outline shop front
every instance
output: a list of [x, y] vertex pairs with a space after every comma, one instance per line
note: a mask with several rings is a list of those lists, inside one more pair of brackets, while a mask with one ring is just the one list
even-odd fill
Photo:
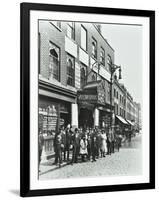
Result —
[[79, 126], [82, 127], [87, 128], [92, 128], [97, 126], [100, 128], [105, 128], [110, 126], [111, 112], [111, 106], [106, 101], [106, 95], [104, 85], [102, 81], [98, 81], [94, 82], [91, 82], [86, 85], [80, 92], [79, 90], [77, 96], [77, 100], [79, 111]]
[[128, 132], [129, 128], [129, 125], [127, 121], [122, 117], [118, 115], [116, 115], [115, 118], [115, 133], [118, 134], [122, 135], [126, 137], [127, 137]]
[[108, 130], [111, 124], [111, 111], [109, 107], [108, 109], [108, 106], [103, 107], [105, 106], [100, 106], [98, 107], [99, 111], [99, 127], [102, 128], [106, 128], [104, 129]]
[[54, 154], [54, 141], [55, 135], [59, 130], [59, 128], [63, 126], [65, 127], [69, 124], [79, 125], [77, 124], [76, 99], [76, 93], [71, 91], [66, 90], [66, 89], [51, 85], [48, 83], [44, 82], [40, 82], [39, 85], [39, 100], [38, 104], [39, 106], [38, 119], [39, 131], [43, 132], [44, 140], [44, 149], [43, 154], [42, 156], [44, 160], [47, 158], [52, 157]]

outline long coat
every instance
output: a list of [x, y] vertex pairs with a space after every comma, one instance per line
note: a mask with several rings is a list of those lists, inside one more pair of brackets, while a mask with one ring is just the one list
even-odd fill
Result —
[[106, 141], [107, 139], [106, 134], [101, 134], [101, 148], [102, 152], [107, 152], [107, 148]]

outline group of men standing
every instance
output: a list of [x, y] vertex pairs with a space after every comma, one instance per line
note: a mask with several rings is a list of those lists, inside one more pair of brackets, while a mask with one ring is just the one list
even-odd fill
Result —
[[[75, 128], [74, 131], [70, 125], [68, 125], [65, 130], [62, 126], [59, 131], [60, 132], [57, 132], [54, 139], [55, 161], [53, 164], [57, 164], [60, 168], [63, 161], [69, 163], [67, 164], [71, 164], [79, 162], [79, 159], [83, 162], [91, 160], [93, 162], [94, 162], [100, 157], [104, 157], [107, 155], [111, 155], [111, 153], [114, 153], [115, 144], [118, 150], [118, 152], [121, 145], [121, 138], [117, 136], [115, 138], [110, 128], [108, 132], [107, 133], [105, 129], [100, 129], [97, 127], [93, 128], [95, 129], [89, 128], [85, 129], [79, 128], [81, 129]], [[71, 151], [71, 155], [70, 157], [70, 153]]]

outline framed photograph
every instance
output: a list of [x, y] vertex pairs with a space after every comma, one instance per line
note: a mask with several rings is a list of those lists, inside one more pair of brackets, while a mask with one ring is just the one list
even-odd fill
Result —
[[22, 197], [44, 195], [53, 195], [83, 193], [146, 189], [155, 189], [155, 11], [96, 7], [88, 7], [65, 5], [57, 5], [26, 3], [21, 3], [21, 14], [21, 150], [21, 158], [20, 193]]

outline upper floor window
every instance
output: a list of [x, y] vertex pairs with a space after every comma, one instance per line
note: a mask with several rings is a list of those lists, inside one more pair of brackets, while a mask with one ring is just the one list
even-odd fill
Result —
[[50, 46], [49, 57], [49, 78], [58, 80], [59, 82], [60, 78], [59, 74], [60, 68], [60, 50], [57, 46], [50, 42]]
[[114, 89], [114, 97], [116, 97], [116, 89]]
[[107, 62], [109, 71], [111, 71], [112, 60], [110, 55], [107, 55]]
[[120, 104], [122, 101], [122, 96], [120, 94]]
[[87, 75], [86, 66], [82, 65], [80, 71], [80, 80], [81, 88], [83, 88], [86, 84], [87, 79]]
[[100, 63], [105, 66], [105, 52], [103, 48], [101, 48], [100, 55]]
[[97, 80], [97, 76], [96, 73], [93, 73], [92, 76], [92, 81], [96, 81]]
[[74, 40], [75, 38], [75, 26], [74, 22], [68, 22], [67, 25], [67, 36], [72, 39]]
[[86, 29], [82, 26], [81, 27], [81, 46], [86, 52], [87, 48], [87, 33]]
[[73, 57], [67, 54], [67, 84], [71, 86], [74, 86], [75, 84], [75, 62]]
[[59, 28], [61, 28], [61, 22], [59, 21], [51, 21], [50, 23], [54, 25]]
[[93, 37], [92, 40], [92, 57], [97, 59], [97, 42]]
[[118, 90], [116, 93], [116, 97], [118, 100]]

